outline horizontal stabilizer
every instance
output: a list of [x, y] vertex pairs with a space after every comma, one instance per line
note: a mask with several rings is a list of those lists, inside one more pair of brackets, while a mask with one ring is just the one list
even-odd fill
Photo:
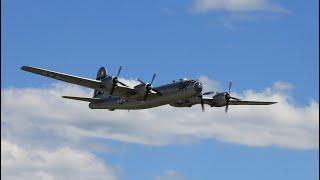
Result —
[[228, 105], [269, 105], [277, 103], [278, 102], [271, 102], [255, 101], [230, 101], [230, 104]]
[[70, 99], [82, 101], [93, 102], [99, 102], [104, 100], [100, 98], [91, 98], [81, 97], [67, 96], [62, 96], [62, 98]]

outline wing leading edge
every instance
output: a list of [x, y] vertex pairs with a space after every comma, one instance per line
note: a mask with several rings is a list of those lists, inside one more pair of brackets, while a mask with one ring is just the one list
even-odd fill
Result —
[[[101, 82], [97, 80], [80, 77], [67, 74], [53, 71], [29, 66], [22, 66], [21, 69], [25, 71], [33, 73], [47, 77], [66, 82], [93, 89], [98, 90], [103, 90]], [[113, 94], [119, 96], [127, 96], [132, 89], [133, 88], [125, 87], [117, 85], [115, 89]]]
[[94, 89], [101, 90], [101, 85], [100, 81], [95, 80], [91, 79], [84, 78], [71, 75], [62, 73], [39, 68], [27, 66], [22, 66], [21, 69], [25, 71], [33, 73], [44, 76], [58, 80], [74, 84]]

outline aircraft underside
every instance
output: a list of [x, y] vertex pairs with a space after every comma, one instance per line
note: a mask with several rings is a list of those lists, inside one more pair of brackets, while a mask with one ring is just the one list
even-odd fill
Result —
[[178, 102], [182, 99], [187, 99], [185, 100], [191, 99], [195, 102], [197, 99], [198, 93], [190, 91], [184, 91], [186, 92], [179, 93], [175, 93], [165, 94], [161, 97], [157, 97], [157, 95], [153, 95], [149, 97], [144, 101], [137, 101], [136, 98], [130, 98], [126, 100], [119, 98], [115, 98], [113, 102], [107, 101], [96, 103], [90, 103], [89, 106], [92, 109], [106, 109], [113, 110], [118, 109], [127, 110], [131, 110], [146, 109], [160, 106], [167, 105], [173, 103]]

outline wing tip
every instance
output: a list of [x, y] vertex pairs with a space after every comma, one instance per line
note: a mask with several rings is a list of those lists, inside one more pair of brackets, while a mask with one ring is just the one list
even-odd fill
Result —
[[34, 67], [28, 66], [24, 66], [26, 65], [22, 66], [21, 65], [20, 69], [26, 71], [30, 72], [33, 68], [34, 70]]
[[21, 66], [21, 68], [20, 69], [25, 71], [30, 67], [28, 66]]
[[265, 105], [270, 105], [278, 103], [279, 102], [265, 102]]

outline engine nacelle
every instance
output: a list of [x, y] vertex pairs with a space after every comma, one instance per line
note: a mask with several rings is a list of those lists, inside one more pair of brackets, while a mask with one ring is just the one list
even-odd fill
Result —
[[113, 79], [110, 77], [108, 77], [106, 78], [101, 81], [101, 85], [103, 89], [108, 90], [110, 90], [112, 87], [113, 83]]
[[226, 105], [227, 104], [226, 93], [220, 93], [218, 94], [217, 94], [214, 96], [213, 97], [211, 106], [221, 107]]
[[140, 84], [134, 87], [134, 89], [135, 95], [142, 96], [144, 96], [147, 90], [146, 88], [146, 84]]

